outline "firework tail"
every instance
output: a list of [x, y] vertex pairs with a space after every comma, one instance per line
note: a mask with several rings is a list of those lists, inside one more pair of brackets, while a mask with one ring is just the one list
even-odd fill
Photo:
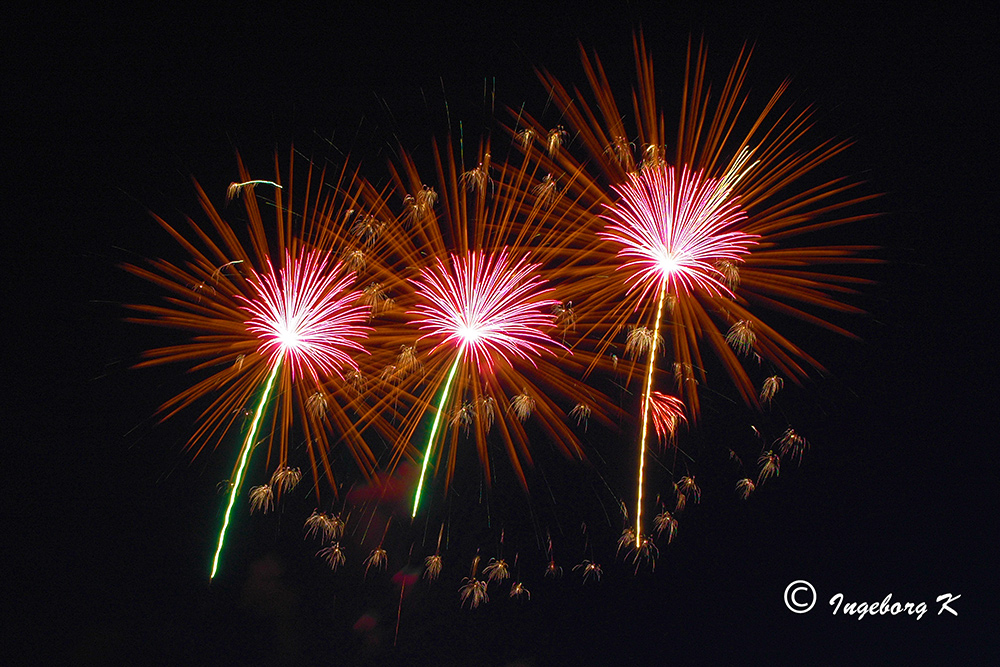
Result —
[[643, 484], [645, 451], [648, 429], [648, 420], [652, 389], [652, 378], [655, 365], [656, 353], [663, 307], [666, 293], [667, 280], [663, 280], [658, 301], [657, 311], [649, 360], [646, 377], [642, 414], [642, 425], [640, 441], [640, 451], [638, 481], [636, 520], [636, 548], [641, 547], [641, 523]]
[[280, 367], [280, 358], [275, 364], [266, 383], [265, 388], [258, 406], [249, 432], [241, 451], [236, 477], [233, 483], [222, 527], [220, 531], [218, 545], [214, 556], [210, 578], [213, 579], [217, 572], [221, 553], [224, 544], [226, 533], [230, 520], [231, 512], [240, 488], [244, 471], [248, 462], [252, 451], [255, 434], [276, 376]]
[[460, 363], [464, 346], [461, 347], [449, 372], [435, 418], [433, 423], [422, 463], [421, 471], [417, 487], [414, 498], [414, 503], [411, 518], [415, 518], [417, 513], [422, 491], [425, 476], [431, 454], [434, 441], [449, 393], [454, 376]]

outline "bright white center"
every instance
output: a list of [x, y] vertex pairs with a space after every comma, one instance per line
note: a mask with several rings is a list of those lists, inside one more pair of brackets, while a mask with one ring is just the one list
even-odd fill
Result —
[[673, 253], [665, 248], [661, 247], [659, 251], [659, 256], [657, 262], [660, 272], [664, 275], [670, 275], [676, 273], [679, 269], [679, 264]]
[[473, 326], [463, 324], [458, 327], [457, 333], [464, 343], [471, 344], [475, 343], [480, 340], [483, 334], [481, 330]]
[[296, 321], [293, 319], [292, 321], [283, 323], [283, 325], [279, 326], [277, 332], [277, 336], [283, 350], [293, 350], [297, 348], [301, 341], [298, 330]]

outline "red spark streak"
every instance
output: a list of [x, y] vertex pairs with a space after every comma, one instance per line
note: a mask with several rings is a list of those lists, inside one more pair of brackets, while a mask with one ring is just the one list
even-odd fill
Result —
[[652, 391], [649, 404], [655, 430], [660, 442], [671, 441], [680, 422], [686, 422], [684, 402], [673, 396], [667, 395], [657, 391]]

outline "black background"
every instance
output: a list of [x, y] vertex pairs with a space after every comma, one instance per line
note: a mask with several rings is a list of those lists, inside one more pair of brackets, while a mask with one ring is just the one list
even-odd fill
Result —
[[[6, 567], [3, 662], [202, 663], [543, 664], [752, 662], [762, 654], [819, 664], [847, 659], [953, 659], [995, 652], [996, 602], [996, 438], [994, 244], [995, 113], [996, 16], [880, 3], [605, 3], [597, 9], [558, 2], [426, 5], [336, 4], [317, 10], [236, 4], [188, 12], [161, 4], [146, 10], [38, 7], [9, 16], [4, 29], [5, 236], [3, 254], [6, 318], [3, 485]], [[745, 41], [757, 44], [750, 70], [751, 90], [762, 96], [791, 75], [791, 98], [817, 107], [818, 135], [856, 139], [835, 167], [885, 195], [870, 207], [886, 214], [875, 222], [838, 230], [838, 242], [878, 244], [886, 264], [868, 272], [880, 282], [855, 301], [871, 315], [848, 321], [861, 343], [802, 329], [798, 336], [833, 372], [802, 392], [817, 449], [775, 489], [750, 504], [706, 501], [649, 575], [611, 564], [601, 585], [580, 586], [578, 577], [534, 587], [532, 601], [517, 605], [501, 594], [480, 611], [461, 611], [452, 584], [420, 588], [403, 602], [398, 647], [391, 647], [399, 589], [387, 581], [332, 576], [299, 538], [298, 522], [312, 507], [288, 508], [285, 521], [247, 529], [232, 551], [232, 570], [209, 587], [205, 575], [221, 502], [214, 487], [232, 465], [223, 451], [192, 463], [180, 451], [189, 422], [154, 425], [156, 407], [186, 381], [178, 369], [130, 370], [142, 350], [173, 337], [124, 323], [123, 303], [159, 298], [157, 291], [118, 270], [119, 262], [180, 253], [149, 217], [147, 209], [176, 220], [197, 211], [189, 177], [218, 194], [235, 178], [235, 149], [261, 170], [290, 145], [328, 155], [350, 150], [377, 181], [398, 142], [420, 154], [433, 133], [507, 119], [501, 105], [543, 109], [546, 98], [531, 69], [541, 66], [582, 87], [576, 40], [600, 53], [623, 94], [631, 82], [631, 34], [640, 26], [654, 55], [665, 109], [672, 114], [688, 36], [706, 37], [712, 78], [718, 82]], [[849, 600], [927, 601], [925, 618], [832, 616], [827, 600], [838, 591]], [[784, 607], [781, 592], [794, 578], [812, 581], [821, 598], [812, 613], [795, 616]], [[934, 597], [959, 593], [958, 616], [938, 615]], [[492, 115], [482, 93], [495, 81], [498, 104]], [[362, 617], [374, 618], [372, 630], [355, 628]]]

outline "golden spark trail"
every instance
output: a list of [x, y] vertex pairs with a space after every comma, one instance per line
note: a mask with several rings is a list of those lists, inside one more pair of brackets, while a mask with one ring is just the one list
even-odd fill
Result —
[[280, 358], [275, 364], [268, 379], [249, 432], [246, 440], [243, 446], [235, 480], [233, 485], [220, 534], [217, 549], [214, 556], [210, 579], [214, 578], [218, 568], [219, 560], [234, 503], [240, 488], [243, 474], [253, 448], [253, 440], [275, 378], [280, 367]]
[[425, 453], [417, 488], [414, 499], [414, 503], [411, 518], [415, 518], [417, 512], [422, 490], [423, 484], [431, 453], [436, 432], [440, 423], [442, 413], [450, 391], [451, 384], [462, 356], [464, 349], [464, 344], [459, 350], [458, 354], [449, 372], [445, 385], [441, 400], [438, 407], [438, 411], [433, 422], [431, 431]]
[[642, 534], [641, 529], [641, 522], [643, 487], [644, 464], [648, 424], [649, 407], [651, 399], [651, 391], [652, 379], [656, 356], [663, 305], [666, 293], [667, 280], [663, 280], [660, 292], [648, 367], [643, 402], [643, 414], [640, 444], [640, 455], [638, 480], [637, 504], [635, 537], [637, 549], [641, 547]]

